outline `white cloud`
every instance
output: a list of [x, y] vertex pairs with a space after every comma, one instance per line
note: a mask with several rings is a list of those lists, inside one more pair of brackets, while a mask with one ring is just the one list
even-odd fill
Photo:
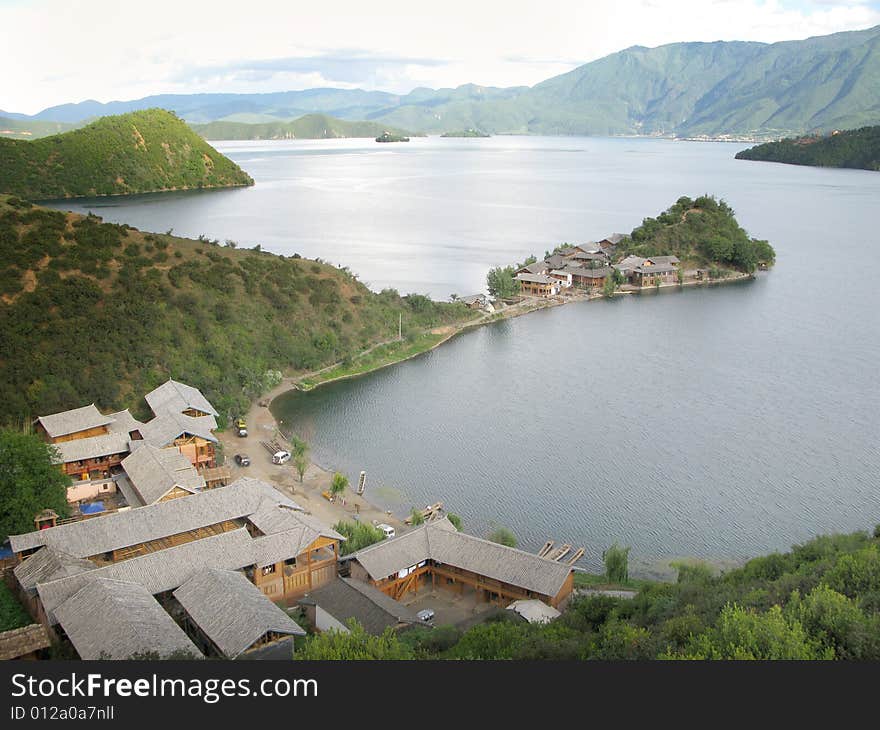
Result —
[[147, 4], [100, 0], [41, 0], [0, 3], [0, 62], [4, 71], [0, 100], [1, 109], [31, 113], [50, 105], [89, 98], [104, 101], [135, 98], [156, 93], [272, 91], [319, 86], [377, 88], [404, 93], [416, 86], [454, 86], [467, 82], [499, 86], [530, 85], [583, 63], [632, 45], [652, 46], [679, 41], [750, 40], [770, 42], [880, 25], [880, 4], [873, 2], [749, 0], [590, 0], [550, 0], [546, 2], [449, 0], [422, 8], [408, 0], [388, 0], [374, 4], [356, 0], [340, 0], [318, 7], [312, 2], [273, 0], [190, 2], [155, 0]]

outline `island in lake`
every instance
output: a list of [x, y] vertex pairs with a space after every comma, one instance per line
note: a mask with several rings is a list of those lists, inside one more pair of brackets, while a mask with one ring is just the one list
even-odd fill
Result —
[[409, 142], [411, 138], [398, 134], [394, 134], [388, 131], [385, 131], [374, 139], [377, 142], [383, 143], [402, 142]]
[[799, 165], [880, 170], [880, 126], [868, 126], [854, 130], [840, 131], [836, 130], [827, 135], [810, 135], [761, 144], [738, 153], [735, 159], [776, 162]]
[[463, 130], [446, 132], [440, 135], [443, 138], [488, 138], [492, 135], [476, 129], [470, 128]]

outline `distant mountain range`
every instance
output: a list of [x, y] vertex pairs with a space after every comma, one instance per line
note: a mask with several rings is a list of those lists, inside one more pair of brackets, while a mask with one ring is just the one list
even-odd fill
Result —
[[355, 138], [374, 138], [386, 131], [396, 135], [412, 135], [412, 133], [375, 122], [342, 120], [322, 114], [309, 114], [292, 121], [273, 121], [254, 123], [248, 123], [229, 121], [216, 121], [203, 124], [190, 124], [194, 131], [208, 140], [312, 139]]
[[432, 133], [474, 128], [490, 133], [699, 136], [746, 135], [766, 137], [880, 124], [880, 28], [876, 28], [771, 44], [748, 42], [677, 43], [650, 49], [638, 46], [615, 53], [530, 87], [493, 88], [469, 84], [453, 89], [418, 88], [402, 96], [379, 91], [320, 89], [262, 94], [203, 94], [150, 96], [140, 100], [103, 103], [89, 101], [52, 107], [32, 117], [0, 112], [9, 119], [74, 123], [93, 117], [155, 107], [168, 108], [193, 125], [220, 120], [247, 124], [286, 121], [312, 113]]

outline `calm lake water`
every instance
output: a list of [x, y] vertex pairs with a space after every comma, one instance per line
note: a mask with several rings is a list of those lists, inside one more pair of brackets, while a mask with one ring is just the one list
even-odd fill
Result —
[[281, 398], [273, 406], [280, 419], [310, 441], [317, 462], [347, 472], [352, 480], [365, 468], [370, 499], [399, 514], [438, 499], [463, 517], [467, 531], [484, 535], [495, 524], [512, 528], [524, 548], [536, 549], [548, 538], [586, 546], [585, 567], [599, 567], [602, 550], [614, 541], [631, 546], [632, 564], [643, 572], [656, 572], [677, 556], [694, 556], [723, 563], [782, 548], [824, 532], [871, 528], [880, 518], [880, 449], [878, 439], [880, 336], [880, 288], [869, 276], [878, 244], [880, 173], [814, 169], [733, 160], [740, 145], [631, 139], [497, 137], [485, 140], [415, 139], [407, 145], [379, 146], [367, 140], [217, 144], [257, 179], [255, 188], [57, 204], [151, 230], [224, 239], [347, 265], [375, 289], [391, 286], [440, 298], [483, 290], [486, 269], [568, 242], [580, 242], [631, 229], [684, 194], [712, 193], [727, 199], [750, 234], [772, 241], [779, 260], [773, 271], [745, 284], [646, 294], [561, 307], [475, 330], [415, 360], [355, 380]]

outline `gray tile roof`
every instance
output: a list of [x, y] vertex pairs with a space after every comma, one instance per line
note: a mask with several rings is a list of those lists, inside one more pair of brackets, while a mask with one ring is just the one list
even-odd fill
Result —
[[611, 267], [606, 266], [593, 269], [587, 268], [579, 269], [571, 272], [574, 277], [578, 277], [594, 279], [606, 277], [611, 271]]
[[101, 426], [109, 425], [113, 419], [100, 413], [94, 404], [83, 407], [41, 417], [37, 419], [50, 437], [54, 438]]
[[542, 261], [537, 261], [533, 263], [524, 266], [519, 268], [517, 272], [525, 272], [531, 274], [539, 274], [544, 272], [548, 270], [549, 266], [546, 262]]
[[425, 560], [432, 560], [483, 575], [545, 596], [555, 596], [563, 586], [571, 570], [570, 566], [458, 532], [445, 518], [424, 525], [401, 536], [375, 544], [354, 554], [353, 558], [363, 566], [374, 580], [380, 580]]
[[616, 246], [618, 243], [626, 237], [626, 234], [617, 233], [613, 233], [602, 240], [606, 241], [611, 244]]
[[142, 428], [144, 424], [133, 417], [127, 408], [121, 411], [109, 414], [108, 417], [113, 419], [113, 423], [109, 424], [109, 429], [110, 433], [121, 433], [128, 434], [133, 431], [138, 431]]
[[235, 659], [268, 632], [301, 636], [307, 633], [239, 572], [213, 569], [198, 573], [176, 590], [173, 594], [193, 621], [228, 659]]
[[137, 653], [155, 653], [161, 657], [183, 652], [195, 658], [203, 655], [150, 593], [140, 585], [112, 580], [90, 578], [80, 589], [56, 609], [57, 618], [82, 659], [89, 660], [105, 658], [123, 660]]
[[142, 504], [151, 504], [156, 502], [177, 486], [192, 493], [197, 493], [206, 486], [205, 480], [192, 465], [188, 458], [173, 448], [157, 448], [148, 444], [139, 448], [121, 462], [131, 486], [137, 493]]
[[38, 583], [47, 582], [93, 570], [98, 566], [88, 560], [73, 556], [51, 547], [43, 547], [14, 567], [13, 572], [20, 585], [27, 591], [35, 591]]
[[169, 413], [181, 413], [186, 410], [193, 409], [215, 416], [219, 416], [217, 411], [197, 388], [170, 379], [146, 395], [145, 399], [153, 412], [157, 416]]
[[[179, 437], [185, 434], [197, 436], [212, 442], [219, 442], [212, 432], [217, 426], [214, 416], [191, 417], [180, 413], [168, 413], [158, 416], [145, 424], [139, 429], [145, 442], [160, 448], [170, 445]], [[131, 444], [136, 448], [139, 442], [135, 441]]]
[[516, 279], [524, 282], [546, 284], [558, 283], [558, 280], [555, 279], [544, 274], [539, 274], [521, 273], [516, 275]]
[[94, 578], [104, 578], [138, 584], [153, 594], [176, 589], [199, 572], [209, 568], [236, 570], [254, 565], [256, 560], [254, 542], [244, 527], [238, 529], [197, 540], [107, 565], [88, 572], [38, 584], [37, 592], [51, 624], [57, 622], [56, 609]]
[[258, 511], [265, 500], [296, 509], [301, 509], [296, 503], [266, 483], [254, 478], [241, 478], [226, 486], [203, 491], [198, 494], [90, 519], [9, 537], [13, 552], [21, 552], [45, 545], [81, 558], [102, 554], [117, 549], [181, 533], [233, 519], [246, 517]]
[[629, 255], [613, 266], [615, 268], [621, 271], [633, 270], [642, 265], [645, 259], [641, 257], [633, 255]]
[[344, 626], [350, 618], [356, 619], [368, 633], [379, 636], [387, 627], [394, 627], [401, 623], [418, 623], [418, 619], [414, 611], [372, 586], [353, 579], [337, 578], [338, 579], [306, 594], [305, 600], [312, 601]]
[[72, 440], [53, 444], [58, 453], [55, 463], [63, 464], [106, 456], [126, 453], [130, 452], [128, 433], [110, 433], [102, 435]]

